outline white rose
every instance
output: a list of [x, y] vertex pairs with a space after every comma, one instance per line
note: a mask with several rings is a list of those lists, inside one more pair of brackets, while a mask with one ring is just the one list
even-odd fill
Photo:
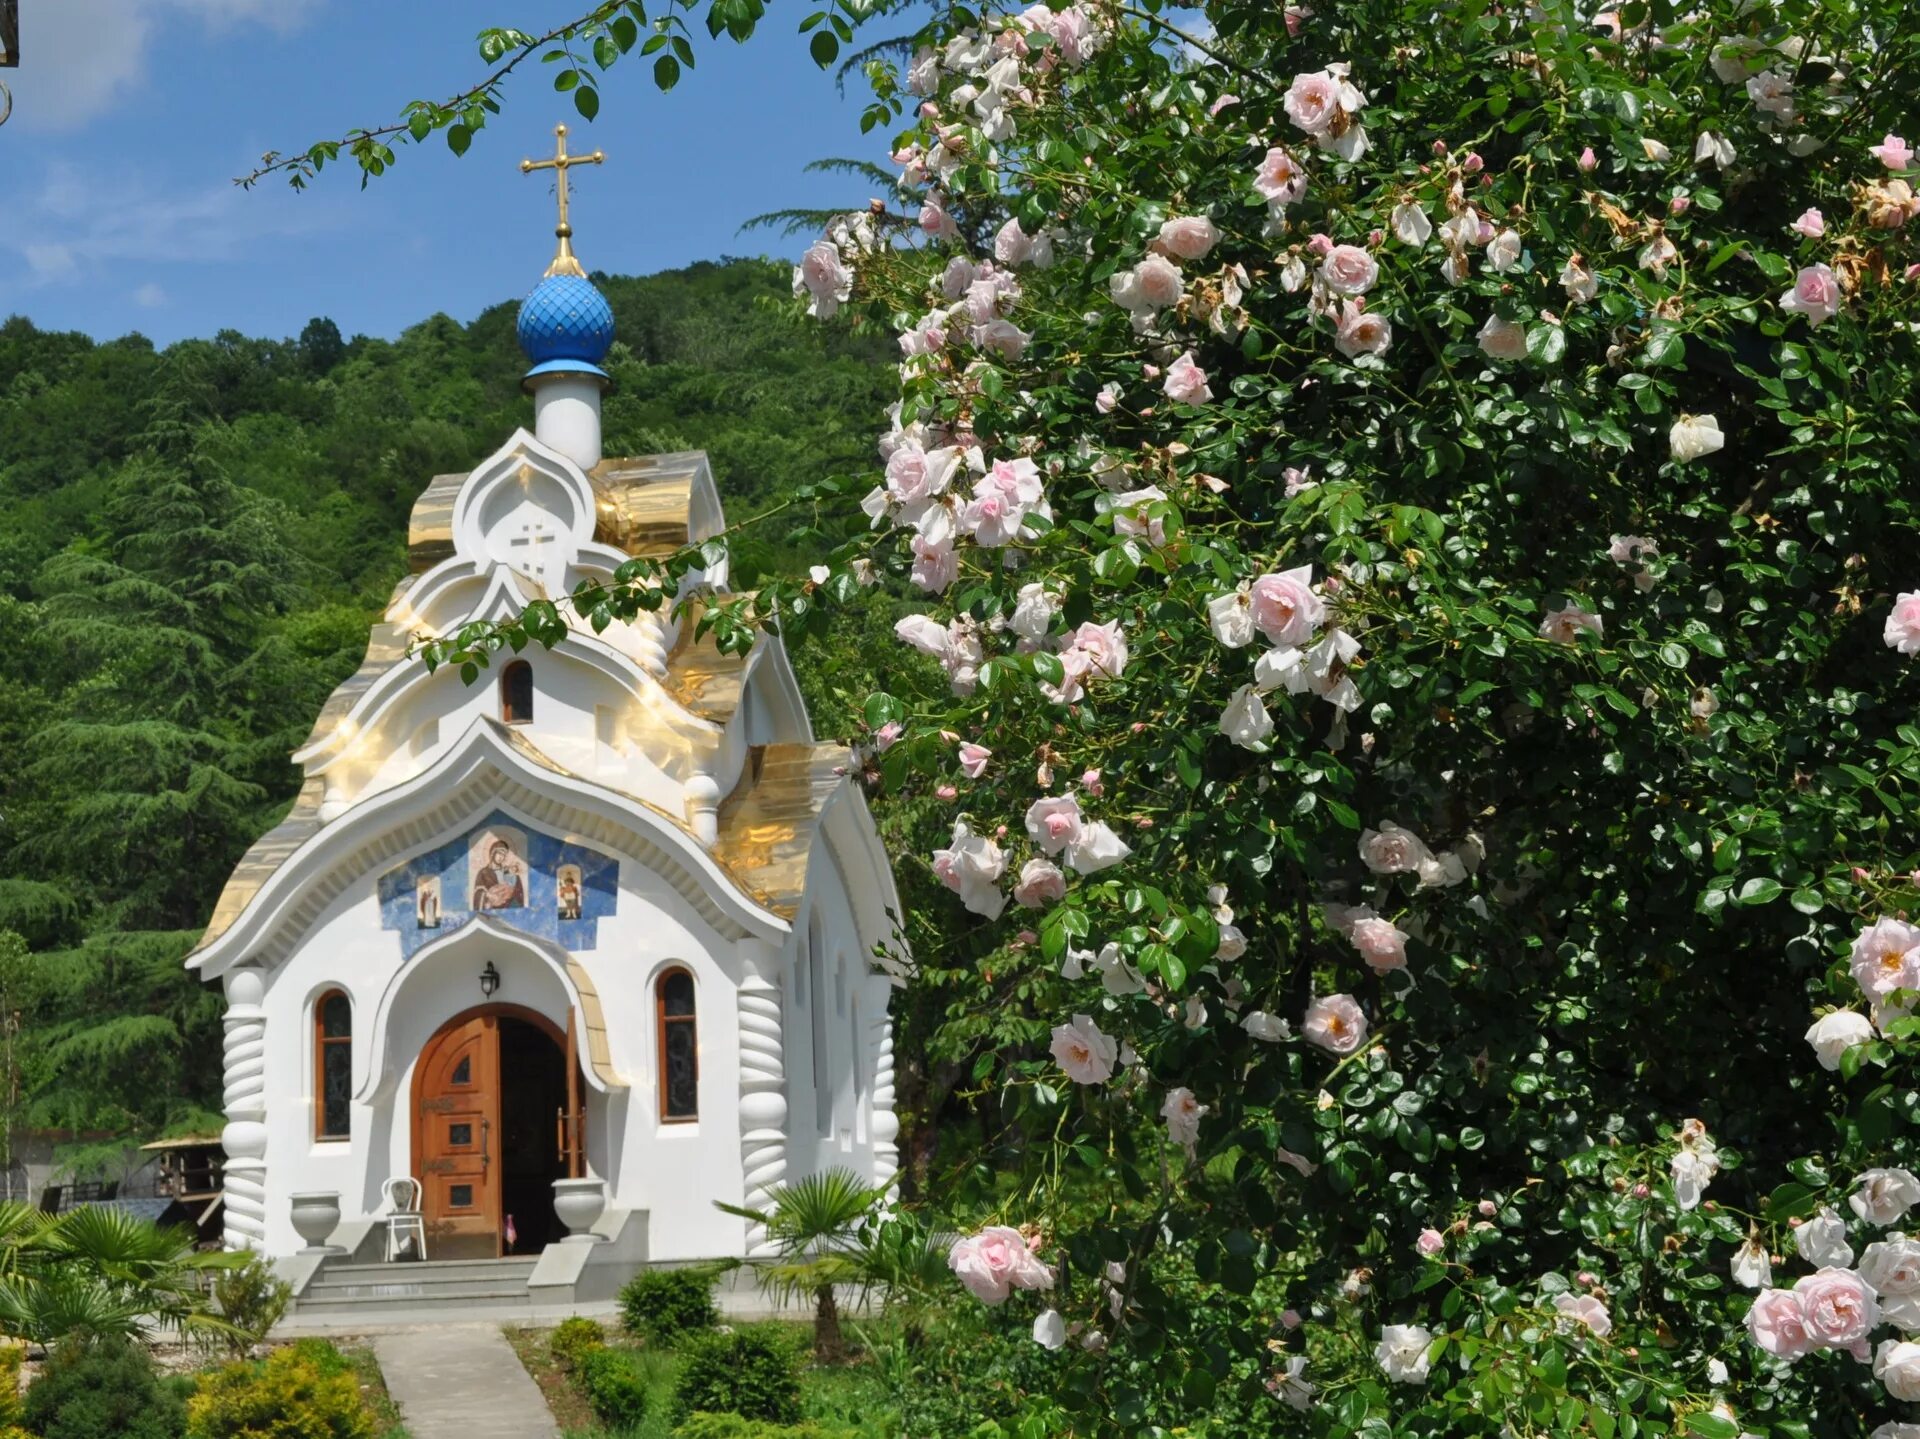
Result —
[[1380, 830], [1364, 830], [1359, 843], [1359, 856], [1373, 873], [1395, 873], [1417, 871], [1423, 863], [1433, 861], [1431, 851], [1417, 835], [1400, 827], [1392, 821], [1383, 821]]
[[1057, 1350], [1064, 1346], [1066, 1338], [1066, 1326], [1062, 1315], [1056, 1310], [1050, 1308], [1043, 1311], [1037, 1316], [1033, 1326], [1032, 1335], [1034, 1341], [1049, 1350]]
[[[1428, 1352], [1433, 1342], [1431, 1331], [1419, 1325], [1389, 1325], [1384, 1327], [1381, 1340], [1375, 1350], [1376, 1361], [1387, 1377], [1396, 1382], [1414, 1384], [1425, 1383], [1428, 1379], [1430, 1364]], [[1913, 1346], [1919, 1355], [1920, 1346]]]
[[1238, 746], [1250, 749], [1264, 742], [1274, 731], [1275, 725], [1258, 692], [1250, 685], [1242, 685], [1230, 701], [1219, 722], [1219, 731]]
[[1289, 1023], [1264, 1011], [1254, 1011], [1243, 1017], [1242, 1026], [1251, 1037], [1266, 1042], [1278, 1042], [1290, 1037], [1291, 1032]]
[[1881, 1168], [1865, 1171], [1858, 1177], [1859, 1189], [1849, 1198], [1849, 1205], [1860, 1219], [1881, 1227], [1898, 1222], [1920, 1198], [1920, 1183], [1910, 1171], [1899, 1168]]
[[1920, 1332], [1920, 1244], [1897, 1233], [1866, 1247], [1861, 1255], [1858, 1272], [1879, 1297], [1882, 1317], [1908, 1333]]
[[1214, 598], [1208, 602], [1209, 624], [1218, 642], [1230, 648], [1243, 648], [1254, 640], [1256, 632], [1248, 589], [1244, 586], [1234, 592]]
[[1771, 1263], [1766, 1247], [1756, 1237], [1750, 1236], [1733, 1255], [1730, 1267], [1732, 1278], [1743, 1287], [1756, 1290], [1770, 1287], [1772, 1283]]
[[1243, 956], [1247, 947], [1247, 941], [1243, 932], [1231, 922], [1220, 925], [1220, 936], [1215, 956], [1216, 959], [1230, 962]]
[[1670, 429], [1670, 454], [1676, 462], [1684, 463], [1718, 451], [1723, 448], [1725, 440], [1715, 416], [1683, 414]]
[[1867, 1439], [1920, 1439], [1920, 1424], [1890, 1421], [1879, 1426], [1869, 1435]]
[[1853, 1264], [1854, 1252], [1847, 1240], [1846, 1224], [1831, 1208], [1823, 1207], [1815, 1218], [1802, 1224], [1796, 1232], [1796, 1247], [1803, 1258], [1818, 1267], [1848, 1268]]
[[1885, 1340], [1880, 1343], [1874, 1358], [1873, 1372], [1892, 1397], [1909, 1402], [1920, 1400], [1920, 1343], [1903, 1340]]
[[1839, 1010], [1823, 1016], [1808, 1029], [1805, 1038], [1815, 1048], [1820, 1065], [1831, 1072], [1838, 1069], [1843, 1055], [1855, 1046], [1871, 1041], [1876, 1034], [1871, 1023], [1865, 1016], [1850, 1010]]

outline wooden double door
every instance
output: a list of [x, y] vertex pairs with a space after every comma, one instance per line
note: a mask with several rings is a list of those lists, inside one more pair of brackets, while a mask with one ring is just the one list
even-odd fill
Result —
[[440, 1029], [423, 1049], [413, 1082], [413, 1172], [421, 1183], [429, 1259], [493, 1258], [507, 1252], [533, 1253], [564, 1232], [552, 1212], [552, 1181], [566, 1173], [556, 1125], [567, 1095], [564, 1037], [543, 1015], [514, 1006], [495, 1005], [461, 1014]]

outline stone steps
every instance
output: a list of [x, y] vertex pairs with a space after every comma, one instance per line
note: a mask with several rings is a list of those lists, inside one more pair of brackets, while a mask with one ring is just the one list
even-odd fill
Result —
[[391, 1313], [523, 1310], [533, 1303], [527, 1286], [538, 1258], [529, 1256], [498, 1260], [464, 1260], [362, 1264], [326, 1264], [295, 1302], [293, 1313], [300, 1320], [328, 1321], [348, 1312], [374, 1320]]

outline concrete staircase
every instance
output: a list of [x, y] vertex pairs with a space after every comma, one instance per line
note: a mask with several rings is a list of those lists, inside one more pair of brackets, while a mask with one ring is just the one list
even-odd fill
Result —
[[296, 1301], [284, 1327], [295, 1329], [404, 1324], [480, 1318], [535, 1318], [535, 1303], [529, 1288], [539, 1257], [535, 1255], [502, 1259], [377, 1263], [328, 1263], [321, 1267]]

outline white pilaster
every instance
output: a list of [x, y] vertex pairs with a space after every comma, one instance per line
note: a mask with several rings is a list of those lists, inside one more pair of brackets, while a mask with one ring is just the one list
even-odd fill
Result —
[[899, 1169], [899, 1157], [896, 1142], [899, 1126], [895, 1108], [895, 1080], [893, 1028], [890, 1016], [884, 1012], [877, 1022], [876, 1053], [871, 1126], [874, 1156], [874, 1184], [888, 1187], [890, 1199], [897, 1198], [897, 1186], [893, 1183]]
[[224, 1018], [224, 1105], [228, 1120], [221, 1137], [227, 1157], [224, 1172], [224, 1242], [227, 1249], [264, 1249], [266, 1229], [266, 1129], [264, 977], [257, 968], [245, 964], [230, 971], [225, 980], [227, 1008]]
[[[776, 978], [777, 952], [765, 941], [745, 937], [737, 942], [744, 962], [744, 976], [738, 992], [741, 1099], [740, 1114], [745, 1207], [764, 1210], [772, 1205], [775, 1191], [787, 1178], [788, 1109], [785, 1086], [782, 1001]], [[770, 1249], [763, 1226], [749, 1225], [747, 1236], [748, 1255], [764, 1254]]]

